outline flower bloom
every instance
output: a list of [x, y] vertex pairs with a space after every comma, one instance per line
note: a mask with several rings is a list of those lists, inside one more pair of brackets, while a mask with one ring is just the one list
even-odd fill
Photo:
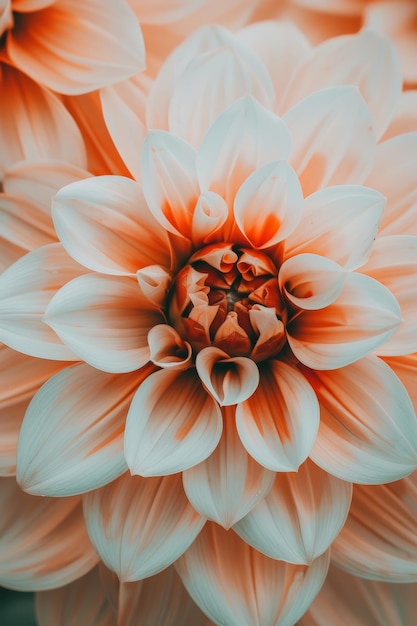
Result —
[[[361, 567], [344, 547], [343, 527], [351, 505], [352, 483], [357, 483], [346, 533], [361, 536], [357, 502], [371, 485], [402, 479], [417, 468], [417, 423], [412, 401], [395, 371], [405, 367], [416, 348], [415, 321], [417, 250], [413, 204], [415, 182], [408, 175], [416, 134], [403, 135], [376, 145], [391, 121], [400, 81], [393, 51], [382, 39], [367, 33], [349, 41], [333, 40], [310, 54], [301, 37], [294, 44], [290, 77], [283, 69], [281, 102], [274, 102], [276, 86], [266, 68], [269, 60], [259, 43], [262, 36], [272, 37], [279, 24], [249, 28], [237, 42], [220, 28], [205, 30], [175, 52], [180, 68], [154, 109], [164, 79], [157, 77], [150, 98], [149, 119], [160, 119], [166, 130], [152, 130], [144, 138], [140, 182], [121, 176], [91, 177], [63, 187], [53, 199], [53, 222], [60, 242], [40, 247], [13, 264], [0, 278], [0, 339], [12, 349], [44, 360], [74, 363], [58, 371], [36, 393], [27, 410], [20, 433], [16, 476], [23, 489], [34, 495], [78, 497], [83, 492], [83, 510], [90, 539], [104, 563], [119, 575], [123, 584], [156, 575], [173, 563], [192, 598], [216, 624], [293, 623], [305, 612], [326, 577], [330, 543], [339, 541], [335, 559], [345, 569]], [[337, 67], [347, 84], [359, 69], [356, 48], [370, 47], [374, 53], [358, 80], [364, 99], [356, 86], [332, 83], [335, 73], [329, 58], [348, 59]], [[384, 80], [370, 81], [381, 54], [390, 62]], [[184, 59], [196, 43], [199, 53], [193, 62]], [[189, 92], [198, 72], [202, 76], [195, 92]], [[380, 569], [381, 555], [375, 555], [374, 572]], [[159, 75], [167, 76], [172, 57]], [[227, 75], [231, 90], [224, 94]], [[250, 51], [258, 45], [261, 57]]]

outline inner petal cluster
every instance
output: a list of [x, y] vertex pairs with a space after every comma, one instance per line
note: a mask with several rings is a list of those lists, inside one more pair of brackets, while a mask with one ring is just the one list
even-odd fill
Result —
[[226, 243], [209, 245], [197, 251], [179, 271], [172, 286], [169, 298], [169, 320], [182, 338], [190, 344], [195, 352], [209, 346], [214, 346], [226, 352], [231, 356], [249, 356], [255, 360], [260, 361], [279, 353], [285, 344], [285, 325], [287, 317], [285, 305], [280, 293], [278, 283], [278, 269], [272, 260], [264, 253], [242, 246]]

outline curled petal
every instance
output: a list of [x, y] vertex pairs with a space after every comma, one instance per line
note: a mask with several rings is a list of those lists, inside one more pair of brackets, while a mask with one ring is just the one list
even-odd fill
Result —
[[63, 586], [82, 576], [97, 564], [98, 558], [88, 538], [82, 512], [80, 497], [64, 498], [40, 498], [29, 495], [20, 490], [13, 478], [1, 478], [0, 483], [0, 502], [2, 513], [0, 520], [0, 584], [21, 591], [39, 591]]
[[122, 582], [138, 580], [158, 573], [176, 560], [190, 545], [201, 530], [206, 521], [190, 505], [183, 489], [180, 475], [164, 477], [144, 478], [137, 476], [130, 476], [126, 473], [114, 482], [100, 489], [84, 495], [84, 513], [89, 534], [96, 549], [105, 564], [117, 574]]
[[227, 206], [223, 198], [217, 194], [212, 192], [203, 192], [199, 197], [192, 217], [191, 228], [191, 236], [195, 246], [209, 243], [216, 239], [216, 234], [226, 221], [228, 214]]
[[128, 410], [132, 398], [140, 382], [153, 370], [149, 366], [139, 373], [115, 376], [98, 371], [83, 363], [64, 370], [50, 379], [35, 395], [26, 413], [20, 433], [17, 460], [17, 480], [24, 490], [35, 495], [64, 496], [82, 493], [102, 486], [122, 474], [127, 468], [123, 451], [123, 433]]
[[171, 474], [182, 471], [200, 462], [210, 455], [215, 448], [220, 438], [222, 429], [221, 411], [217, 404], [203, 388], [193, 368], [183, 371], [164, 369], [151, 375], [142, 383], [134, 397], [128, 415], [125, 434], [125, 457], [132, 474], [150, 476]]
[[62, 626], [72, 626], [78, 623], [84, 626], [115, 626], [115, 616], [102, 588], [98, 566], [85, 575], [71, 583], [58, 589], [44, 591], [36, 593], [36, 615], [39, 626], [48, 626], [53, 623]]
[[108, 277], [98, 274], [87, 274], [66, 284], [52, 299], [45, 313], [45, 321], [57, 334], [79, 357], [98, 369], [112, 373], [130, 372], [143, 366], [149, 361], [149, 348], [147, 342], [147, 333], [154, 325], [163, 322], [163, 316], [141, 293], [136, 281], [126, 277]]
[[59, 243], [47, 245], [27, 254], [4, 272], [0, 278], [0, 340], [14, 349], [29, 355], [43, 358], [61, 360], [78, 360], [78, 358], [43, 321], [44, 314], [48, 304], [56, 292], [68, 281], [85, 271], [65, 251]]
[[296, 471], [310, 452], [316, 437], [319, 421], [319, 408], [314, 392], [304, 376], [293, 367], [283, 362], [272, 360], [261, 366], [259, 386], [251, 397], [237, 406], [236, 413], [236, 426], [243, 444], [251, 456], [266, 468], [276, 471]]
[[287, 326], [287, 338], [292, 351], [303, 364], [314, 369], [320, 370], [340, 368], [359, 359], [384, 344], [401, 324], [401, 313], [398, 303], [389, 290], [377, 281], [365, 275], [354, 273], [346, 275], [341, 294], [332, 304], [321, 310], [301, 311]]
[[72, 257], [89, 269], [107, 274], [120, 275], [132, 275], [141, 267], [156, 263], [166, 266], [170, 264], [169, 244], [166, 234], [150, 213], [145, 201], [141, 186], [130, 179], [117, 176], [101, 176], [73, 183], [59, 190], [53, 200], [53, 218], [56, 231], [63, 245]]
[[141, 30], [133, 12], [127, 4], [121, 0], [104, 1], [98, 0], [56, 0], [53, 4], [39, 11], [21, 14], [19, 18], [19, 28], [12, 31], [7, 41], [7, 51], [14, 65], [51, 89], [60, 93], [77, 94], [88, 92], [108, 84], [122, 80], [144, 69], [145, 65], [145, 53]]
[[236, 357], [230, 358], [228, 354], [217, 348], [209, 347], [199, 351], [196, 360], [196, 369], [204, 385], [218, 402], [222, 406], [226, 406], [236, 404], [245, 400], [253, 394], [259, 383], [259, 372], [257, 366], [252, 360], [245, 357]]
[[237, 192], [234, 204], [234, 212], [236, 223], [253, 248], [265, 248], [276, 245], [290, 234], [297, 225], [301, 217], [303, 198], [300, 183], [292, 167], [285, 161], [276, 161], [265, 164], [253, 172], [245, 181]]
[[145, 197], [151, 211], [160, 224], [171, 233], [185, 237], [190, 237], [190, 228], [196, 203], [200, 192], [195, 171], [195, 152], [191, 146], [178, 137], [164, 131], [149, 131], [144, 141], [142, 161], [143, 181], [143, 186]]
[[185, 586], [193, 599], [208, 616], [217, 624], [226, 624], [230, 626], [252, 626], [294, 624], [307, 609], [320, 589], [328, 569], [329, 554], [326, 553], [314, 561], [310, 567], [290, 564], [268, 558], [245, 543], [231, 530], [227, 531], [216, 525], [209, 522], [191, 546], [175, 564]]
[[158, 265], [152, 265], [139, 269], [136, 274], [140, 288], [144, 296], [148, 299], [150, 303], [162, 309], [165, 305], [167, 296], [172, 279], [171, 273], [166, 270], [165, 268]]
[[183, 369], [188, 366], [192, 355], [192, 349], [188, 342], [183, 341], [175, 329], [167, 324], [161, 324], [152, 328], [148, 334], [148, 342], [150, 350], [150, 360], [159, 367]]
[[389, 482], [407, 475], [417, 467], [417, 422], [414, 410], [405, 388], [395, 374], [385, 363], [375, 356], [368, 356], [349, 366], [326, 372], [305, 372], [316, 392], [321, 406], [320, 425], [316, 441], [310, 456], [320, 467], [344, 480], [367, 484]]
[[234, 408], [224, 407], [223, 412], [223, 431], [221, 440], [212, 454], [206, 460], [183, 473], [183, 483], [186, 494], [193, 506], [204, 516], [220, 524], [225, 528], [229, 528], [248, 513], [266, 494], [272, 486], [275, 474], [260, 466], [246, 451], [239, 440], [234, 422], [235, 414]]
[[263, 499], [242, 519], [234, 526], [234, 530], [248, 543], [261, 552], [273, 558], [293, 563], [310, 564], [329, 547], [344, 525], [350, 506], [352, 491], [351, 485], [328, 474], [308, 460], [295, 473], [278, 473], [273, 487]]
[[337, 184], [358, 183], [364, 182], [373, 164], [376, 142], [371, 114], [357, 88], [350, 85], [319, 90], [308, 96], [289, 110], [283, 118], [290, 131], [293, 143], [290, 162], [299, 176], [305, 197], [321, 188]]
[[296, 254], [309, 253], [315, 253], [329, 258], [338, 263], [347, 269], [356, 269], [366, 262], [372, 250], [386, 202], [385, 196], [372, 189], [357, 185], [340, 185], [319, 190], [305, 199], [302, 219], [296, 230], [289, 235], [283, 244], [285, 248], [284, 259]]
[[287, 259], [281, 267], [279, 274], [279, 285], [291, 304], [306, 310], [315, 310], [324, 308], [335, 301], [341, 294], [346, 276], [346, 272], [338, 264], [327, 258], [312, 254], [300, 254]]
[[417, 582], [417, 525], [416, 521], [417, 511], [417, 475], [415, 471], [410, 477], [385, 485], [356, 485], [354, 489], [351, 510], [344, 528], [332, 546], [332, 557], [337, 566], [352, 574], [375, 580], [394, 582]]
[[400, 97], [402, 85], [401, 70], [397, 53], [395, 47], [389, 39], [374, 31], [364, 30], [355, 35], [331, 38], [315, 48], [304, 63], [299, 66], [288, 89], [284, 104], [286, 108], [295, 104], [313, 92], [321, 89], [338, 85], [357, 85], [371, 112], [379, 138], [383, 134], [390, 121]]

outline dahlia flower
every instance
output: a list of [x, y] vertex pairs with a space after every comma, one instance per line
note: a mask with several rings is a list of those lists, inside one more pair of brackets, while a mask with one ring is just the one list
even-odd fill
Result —
[[[52, 216], [57, 242], [40, 246], [9, 267], [0, 278], [0, 338], [11, 364], [9, 402], [19, 412], [19, 365], [29, 357], [39, 358], [39, 373], [27, 368], [23, 384], [26, 402], [46, 376], [52, 376], [33, 396], [21, 425], [17, 454], [17, 481], [25, 491], [17, 500], [14, 478], [1, 479], [0, 495], [16, 519], [15, 533], [0, 546], [0, 583], [18, 588], [46, 589], [71, 584], [57, 593], [63, 622], [71, 597], [84, 587], [98, 591], [90, 611], [102, 612], [107, 601], [126, 617], [155, 585], [174, 590], [189, 612], [189, 623], [244, 625], [293, 625], [306, 612], [326, 578], [330, 558], [350, 575], [411, 582], [417, 578], [410, 557], [413, 482], [417, 465], [417, 424], [412, 386], [415, 377], [417, 241], [415, 223], [415, 132], [383, 139], [390, 132], [402, 88], [398, 59], [390, 43], [372, 32], [331, 40], [312, 50], [298, 30], [272, 23], [249, 26], [235, 37], [222, 28], [203, 28], [177, 48], [161, 69], [146, 100], [146, 135], [141, 118], [133, 122], [133, 133], [143, 132], [141, 164], [135, 164], [131, 143], [124, 149], [125, 126], [108, 123], [131, 102], [131, 81], [109, 89], [103, 110], [109, 133], [131, 177], [117, 175], [88, 177], [62, 187], [53, 199]], [[78, 546], [68, 558], [58, 550], [65, 531]], [[37, 604], [40, 623], [53, 621], [46, 600]], [[399, 517], [379, 514], [384, 502], [394, 502]], [[401, 528], [405, 541], [394, 542]], [[105, 567], [118, 574], [120, 586]]]

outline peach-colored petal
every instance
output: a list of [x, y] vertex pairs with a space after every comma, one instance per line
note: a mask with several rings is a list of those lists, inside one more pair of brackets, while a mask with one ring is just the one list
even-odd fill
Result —
[[163, 369], [151, 375], [142, 383], [134, 397], [128, 415], [125, 434], [125, 455], [130, 471], [134, 474], [145, 476], [172, 474], [189, 468], [202, 461], [212, 453], [219, 441], [222, 429], [221, 411], [217, 404], [203, 388], [194, 368], [183, 371]]
[[417, 423], [416, 416], [406, 390], [394, 372], [381, 360], [374, 356], [368, 356], [353, 364], [340, 369], [324, 372], [305, 372], [313, 386], [319, 399], [321, 407], [321, 416], [318, 435], [310, 456], [320, 467], [344, 480], [368, 484], [393, 481], [407, 475], [417, 467]]
[[85, 144], [87, 152], [88, 170], [95, 175], [103, 175], [111, 173], [115, 175], [130, 176], [129, 171], [118, 152], [110, 135], [104, 120], [99, 90], [96, 91], [76, 96], [63, 96], [62, 100], [69, 111], [75, 120], [82, 134]]
[[100, 90], [100, 98], [105, 122], [111, 137], [120, 155], [133, 177], [137, 180], [141, 180], [141, 149], [145, 133], [145, 109], [147, 96], [150, 86], [149, 77], [143, 74], [138, 74], [129, 79], [104, 88]]
[[417, 131], [417, 89], [411, 90], [412, 89], [402, 92], [398, 106], [390, 125], [384, 135], [383, 139], [389, 139], [401, 134]]
[[315, 253], [332, 259], [347, 269], [356, 269], [366, 262], [371, 252], [386, 202], [384, 196], [375, 190], [357, 185], [340, 185], [319, 190], [305, 199], [302, 219], [295, 230], [288, 236], [284, 243], [285, 250], [283, 254], [284, 258], [302, 253]]
[[247, 26], [237, 34], [237, 38], [254, 51], [256, 55], [260, 58], [268, 70], [274, 86], [276, 99], [275, 110], [279, 113], [283, 113], [282, 101], [288, 84], [297, 68], [309, 55], [311, 47], [302, 32], [291, 21], [276, 21], [271, 19], [270, 21], [258, 22]]
[[149, 265], [138, 270], [136, 273], [137, 280], [142, 293], [149, 301], [149, 302], [162, 309], [165, 306], [167, 297], [172, 281], [172, 274], [165, 268], [158, 265]]
[[[262, 63], [253, 53], [237, 40], [230, 38], [230, 42], [216, 49], [201, 53], [189, 62], [177, 82], [171, 97], [168, 112], [168, 124], [171, 131], [185, 139], [194, 146], [198, 146], [207, 130], [217, 117], [240, 97], [252, 95], [260, 104], [271, 110], [274, 104], [274, 92], [270, 77]], [[207, 83], [211, 88], [207, 91]]]
[[138, 626], [138, 615], [140, 615], [140, 626], [216, 626], [202, 612], [193, 601], [186, 590], [173, 566], [170, 566], [163, 571], [146, 579], [131, 583], [121, 583], [118, 602], [118, 626]]
[[56, 237], [50, 216], [43, 211], [43, 207], [39, 206], [38, 202], [19, 196], [10, 195], [6, 193], [0, 193], [0, 226], [2, 237], [7, 241], [18, 247], [22, 250], [22, 255], [44, 245], [52, 243], [56, 241]]
[[273, 487], [263, 499], [242, 519], [234, 526], [234, 530], [248, 543], [261, 552], [273, 558], [293, 563], [310, 564], [328, 548], [343, 527], [349, 510], [352, 493], [352, 484], [340, 480], [323, 471], [308, 459], [295, 473], [278, 473]]
[[0, 81], [0, 172], [15, 163], [24, 159], [51, 158], [68, 161], [82, 168], [86, 167], [86, 156], [84, 144], [79, 129], [61, 101], [54, 95], [37, 84], [23, 74], [13, 68], [3, 64], [1, 68]]
[[350, 575], [331, 565], [323, 587], [308, 611], [299, 622], [299, 626], [322, 626], [328, 624], [334, 626], [368, 626], [372, 625], [385, 626], [414, 626], [416, 613], [417, 583], [389, 583], [368, 580]]
[[0, 5], [0, 36], [2, 36], [9, 28], [13, 26], [13, 13], [11, 4], [11, 0], [1, 0]]
[[170, 368], [183, 369], [189, 366], [192, 355], [192, 349], [189, 343], [184, 341], [173, 327], [166, 324], [160, 324], [152, 328], [148, 334], [148, 342], [150, 350], [150, 360], [156, 365], [163, 368]]
[[242, 445], [237, 434], [234, 421], [235, 417], [235, 409], [227, 406], [223, 411], [223, 431], [221, 440], [216, 448], [209, 458], [183, 473], [183, 482], [185, 491], [192, 505], [204, 516], [220, 524], [225, 528], [229, 528], [250, 511], [266, 494], [272, 486], [275, 475], [258, 464], [246, 451]]
[[262, 165], [270, 161], [288, 158], [290, 150], [290, 137], [287, 129], [282, 120], [267, 110], [251, 97], [246, 97], [238, 100], [217, 118], [208, 131], [203, 140], [197, 155], [197, 172], [202, 190], [214, 191], [222, 196], [231, 211], [237, 191], [249, 174]]
[[144, 140], [142, 164], [143, 180], [143, 188], [146, 200], [153, 215], [163, 227], [174, 234], [189, 237], [191, 223], [195, 206], [200, 192], [195, 171], [195, 152], [191, 146], [181, 139], [164, 131], [150, 131]]
[[289, 160], [298, 174], [305, 196], [321, 188], [337, 184], [364, 183], [373, 163], [376, 141], [371, 114], [357, 87], [350, 86], [340, 87], [330, 87], [313, 93], [302, 100], [285, 113], [283, 119], [290, 131], [292, 139], [292, 152]]
[[67, 282], [52, 299], [45, 312], [45, 321], [74, 353], [94, 367], [112, 373], [119, 373], [137, 370], [149, 361], [149, 350], [147, 342], [147, 334], [154, 325], [164, 321], [163, 316], [141, 293], [136, 281], [128, 277], [116, 277], [97, 274], [88, 274]]
[[291, 166], [285, 161], [273, 161], [262, 166], [253, 172], [245, 181], [237, 192], [234, 203], [234, 216], [238, 226], [252, 247], [260, 249], [276, 245], [290, 234], [300, 221], [303, 205], [303, 197], [301, 187], [297, 176]]
[[33, 395], [46, 380], [63, 368], [67, 364], [58, 361], [40, 360], [29, 357], [0, 344], [0, 370], [2, 374], [2, 385], [0, 391], [0, 475], [5, 476], [14, 474], [16, 470], [16, 455], [18, 438], [21, 425], [27, 407]]
[[13, 478], [1, 478], [0, 483], [0, 506], [2, 513], [0, 520], [0, 584], [9, 588], [25, 591], [37, 591], [59, 587], [69, 583], [83, 575], [96, 565], [98, 558], [92, 547], [87, 534], [82, 512], [81, 501], [79, 497], [59, 499], [34, 497], [21, 491]]
[[329, 554], [326, 553], [313, 562], [310, 567], [291, 564], [271, 559], [258, 552], [245, 543], [231, 530], [227, 531], [209, 521], [193, 544], [176, 563], [176, 567], [190, 595], [205, 613], [217, 624], [226, 624], [230, 626], [281, 626], [294, 624], [308, 608], [322, 585], [328, 568]]
[[246, 401], [238, 405], [236, 412], [236, 423], [238, 432], [243, 444], [251, 456], [264, 466], [275, 471], [296, 471], [310, 452], [316, 437], [319, 420], [319, 409], [316, 397], [311, 387], [302, 374], [288, 364], [273, 360], [261, 366], [259, 386], [253, 395]]
[[414, 409], [417, 415], [417, 387], [415, 384], [415, 373], [417, 366], [417, 353], [411, 354], [393, 357], [387, 357], [383, 359], [393, 370], [399, 378], [405, 387], [413, 405]]
[[199, 376], [204, 385], [221, 406], [228, 406], [240, 403], [248, 398], [253, 394], [257, 387], [259, 382], [259, 372], [256, 364], [251, 359], [244, 357], [235, 357], [231, 358], [224, 351], [214, 347], [207, 347], [200, 351], [196, 358], [196, 368]]
[[4, 239], [0, 234], [0, 274], [4, 271], [23, 256], [27, 251], [19, 246], [11, 242], [7, 239]]
[[13, 10], [19, 12], [30, 12], [39, 10], [44, 8], [54, 3], [56, 0], [12, 0]]
[[415, 471], [410, 477], [385, 485], [368, 486], [358, 485], [354, 486], [351, 510], [344, 528], [333, 545], [332, 556], [337, 566], [352, 574], [371, 579], [394, 582], [417, 582], [417, 475]]
[[129, 405], [138, 386], [146, 376], [154, 370], [147, 366], [137, 373], [117, 376], [97, 371], [85, 364], [79, 364], [64, 370], [51, 378], [34, 397], [26, 413], [20, 433], [17, 457], [17, 480], [24, 490], [35, 495], [65, 496], [83, 493], [108, 483], [127, 470], [123, 449], [123, 435]]
[[62, 360], [78, 360], [78, 358], [43, 321], [45, 310], [53, 295], [61, 288], [62, 284], [83, 273], [84, 269], [75, 262], [65, 251], [60, 244], [54, 243], [30, 252], [5, 271], [0, 278], [0, 291], [1, 295], [0, 310], [0, 339], [6, 344], [23, 353], [42, 358]]
[[56, 0], [52, 5], [42, 10], [20, 15], [18, 28], [11, 31], [7, 40], [7, 51], [14, 65], [32, 77], [36, 81], [60, 93], [78, 94], [93, 90], [129, 77], [145, 68], [145, 53], [141, 30], [133, 12], [124, 0]]
[[105, 564], [117, 574], [122, 582], [127, 582], [142, 579], [157, 573], [175, 561], [189, 546], [201, 530], [206, 520], [190, 506], [183, 489], [180, 475], [146, 478], [126, 474], [109, 485], [84, 495], [84, 513], [89, 534], [95, 547]]
[[[75, 181], [92, 176], [88, 171], [76, 165], [65, 161], [38, 158], [34, 160], [26, 160], [15, 163], [6, 170], [2, 183], [4, 191], [9, 194], [22, 197], [35, 203], [39, 210], [50, 219], [51, 207], [51, 199], [60, 188]], [[39, 215], [35, 221], [41, 220]]]
[[54, 624], [61, 626], [72, 626], [79, 624], [85, 626], [116, 626], [117, 621], [112, 609], [107, 600], [101, 584], [98, 567], [94, 567], [90, 572], [66, 586], [50, 591], [37, 592], [35, 600], [36, 615], [39, 626], [50, 626]]
[[322, 370], [339, 368], [354, 362], [384, 344], [394, 333], [401, 323], [401, 312], [397, 301], [388, 289], [371, 277], [354, 272], [346, 275], [342, 292], [334, 302], [325, 308], [315, 311], [301, 310], [287, 326], [287, 338], [294, 355], [304, 364], [313, 369]]
[[349, 35], [328, 40], [316, 47], [294, 75], [285, 97], [284, 108], [288, 108], [317, 90], [340, 85], [357, 85], [370, 110], [377, 136], [381, 137], [390, 122], [399, 100], [402, 84], [400, 63], [394, 45], [386, 38], [375, 32], [364, 30], [355, 35]]
[[417, 73], [415, 60], [417, 53], [416, 31], [417, 15], [417, 6], [413, 0], [384, 0], [382, 1], [369, 2], [365, 7], [364, 16], [364, 26], [368, 28], [376, 30], [388, 36], [394, 43], [399, 53], [404, 81], [407, 83], [417, 84]]
[[171, 97], [180, 78], [190, 62], [201, 54], [217, 50], [224, 46], [233, 46], [235, 42], [233, 35], [225, 28], [219, 25], [205, 25], [192, 34], [169, 54], [159, 71], [153, 83], [147, 100], [146, 115], [146, 123], [148, 128], [169, 129], [168, 113]]
[[316, 310], [324, 308], [335, 301], [341, 294], [347, 273], [342, 267], [330, 259], [318, 255], [305, 253], [294, 256], [286, 260], [282, 265], [279, 272], [279, 282], [280, 288], [292, 305], [307, 310]]
[[400, 306], [402, 321], [398, 329], [391, 338], [378, 349], [379, 354], [388, 355], [399, 355], [417, 351], [417, 321], [416, 317], [417, 299], [417, 236], [398, 235], [396, 236], [380, 237], [376, 240], [374, 249], [368, 262], [361, 270], [386, 286], [396, 298]]
[[155, 263], [170, 266], [170, 256], [167, 236], [151, 214], [146, 204], [140, 184], [127, 178], [116, 176], [100, 176], [72, 183], [59, 190], [53, 201], [53, 218], [57, 234], [69, 254], [84, 266], [102, 273], [118, 275], [133, 275], [141, 267]]
[[417, 203], [417, 131], [398, 136], [384, 142], [377, 147], [375, 164], [366, 184], [377, 189], [386, 196], [387, 202], [382, 221], [380, 231], [380, 235], [398, 235], [402, 234], [417, 235], [417, 222], [415, 218]]

